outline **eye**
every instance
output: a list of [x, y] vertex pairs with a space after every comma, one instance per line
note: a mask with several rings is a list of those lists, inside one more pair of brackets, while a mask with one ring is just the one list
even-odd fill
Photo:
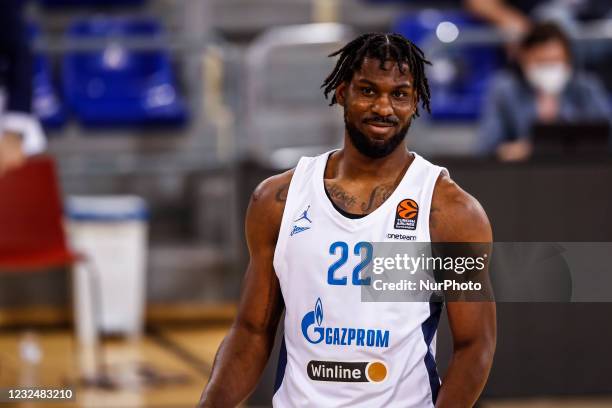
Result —
[[372, 96], [374, 93], [373, 89], [369, 87], [361, 87], [361, 93], [365, 96]]
[[407, 92], [398, 90], [397, 90], [392, 93], [393, 98], [394, 97], [399, 98], [406, 98], [409, 96]]

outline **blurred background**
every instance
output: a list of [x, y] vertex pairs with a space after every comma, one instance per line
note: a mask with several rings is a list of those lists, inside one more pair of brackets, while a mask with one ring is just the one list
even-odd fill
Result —
[[[610, 158], [610, 105], [612, 98], [612, 16], [608, 0], [448, 0], [2, 0], [0, 10], [0, 231], [0, 387], [72, 388], [75, 399], [51, 406], [114, 407], [194, 407], [210, 373], [214, 354], [234, 316], [247, 254], [243, 236], [244, 213], [252, 190], [264, 178], [294, 166], [300, 156], [318, 154], [341, 145], [344, 129], [340, 107], [329, 108], [319, 87], [336, 62], [326, 56], [357, 35], [369, 31], [397, 31], [417, 43], [433, 64], [427, 72], [432, 92], [432, 112], [417, 118], [408, 135], [410, 149], [449, 169], [451, 176], [482, 203], [492, 221], [496, 241], [607, 242], [612, 240], [612, 162]], [[499, 303], [498, 352], [480, 407], [612, 407], [610, 303]], [[277, 351], [247, 406], [270, 406]], [[443, 374], [452, 347], [447, 322], [442, 320], [438, 337], [438, 360]]]

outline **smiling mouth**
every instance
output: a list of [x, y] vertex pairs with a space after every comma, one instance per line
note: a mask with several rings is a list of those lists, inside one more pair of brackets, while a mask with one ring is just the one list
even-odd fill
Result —
[[372, 121], [370, 122], [366, 122], [368, 125], [376, 127], [384, 127], [382, 128], [394, 127], [395, 125], [396, 124], [385, 122], [376, 122]]
[[394, 130], [395, 125], [387, 122], [366, 122], [367, 130], [368, 135], [375, 140], [383, 141], [387, 139], [391, 135]]

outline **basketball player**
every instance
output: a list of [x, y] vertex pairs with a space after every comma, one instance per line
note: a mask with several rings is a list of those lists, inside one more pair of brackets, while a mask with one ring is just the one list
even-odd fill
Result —
[[[423, 302], [360, 302], [362, 280], [355, 273], [361, 260], [360, 253], [368, 242], [415, 240], [425, 242], [491, 242], [492, 234], [487, 216], [477, 201], [453, 182], [445, 170], [408, 151], [404, 138], [414, 117], [418, 116], [417, 103], [429, 110], [430, 93], [423, 66], [428, 63], [420, 49], [400, 35], [373, 33], [358, 37], [331, 56], [340, 55], [336, 67], [324, 83], [325, 95], [333, 94], [331, 103], [343, 106], [346, 128], [343, 148], [312, 158], [302, 158], [294, 169], [263, 181], [253, 193], [246, 217], [246, 234], [250, 257], [237, 318], [217, 353], [211, 378], [201, 398], [200, 407], [232, 407], [244, 400], [255, 387], [270, 355], [281, 314], [285, 308], [284, 331], [273, 404], [280, 407], [472, 407], [483, 389], [492, 363], [496, 338], [495, 306], [491, 302], [448, 302], [447, 311], [454, 342], [453, 356], [447, 374], [441, 382], [436, 371], [434, 339], [442, 304]], [[404, 218], [416, 220], [414, 224], [397, 215], [402, 212], [411, 213]]]

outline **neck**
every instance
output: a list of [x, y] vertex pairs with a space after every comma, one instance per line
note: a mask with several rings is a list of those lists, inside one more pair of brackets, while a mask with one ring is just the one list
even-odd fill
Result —
[[328, 168], [334, 176], [351, 179], [361, 178], [392, 179], [403, 173], [414, 157], [407, 149], [405, 140], [400, 143], [394, 151], [385, 157], [379, 158], [371, 158], [360, 153], [352, 143], [347, 133], [345, 131], [344, 146], [339, 152], [334, 155], [335, 160], [330, 160]]

